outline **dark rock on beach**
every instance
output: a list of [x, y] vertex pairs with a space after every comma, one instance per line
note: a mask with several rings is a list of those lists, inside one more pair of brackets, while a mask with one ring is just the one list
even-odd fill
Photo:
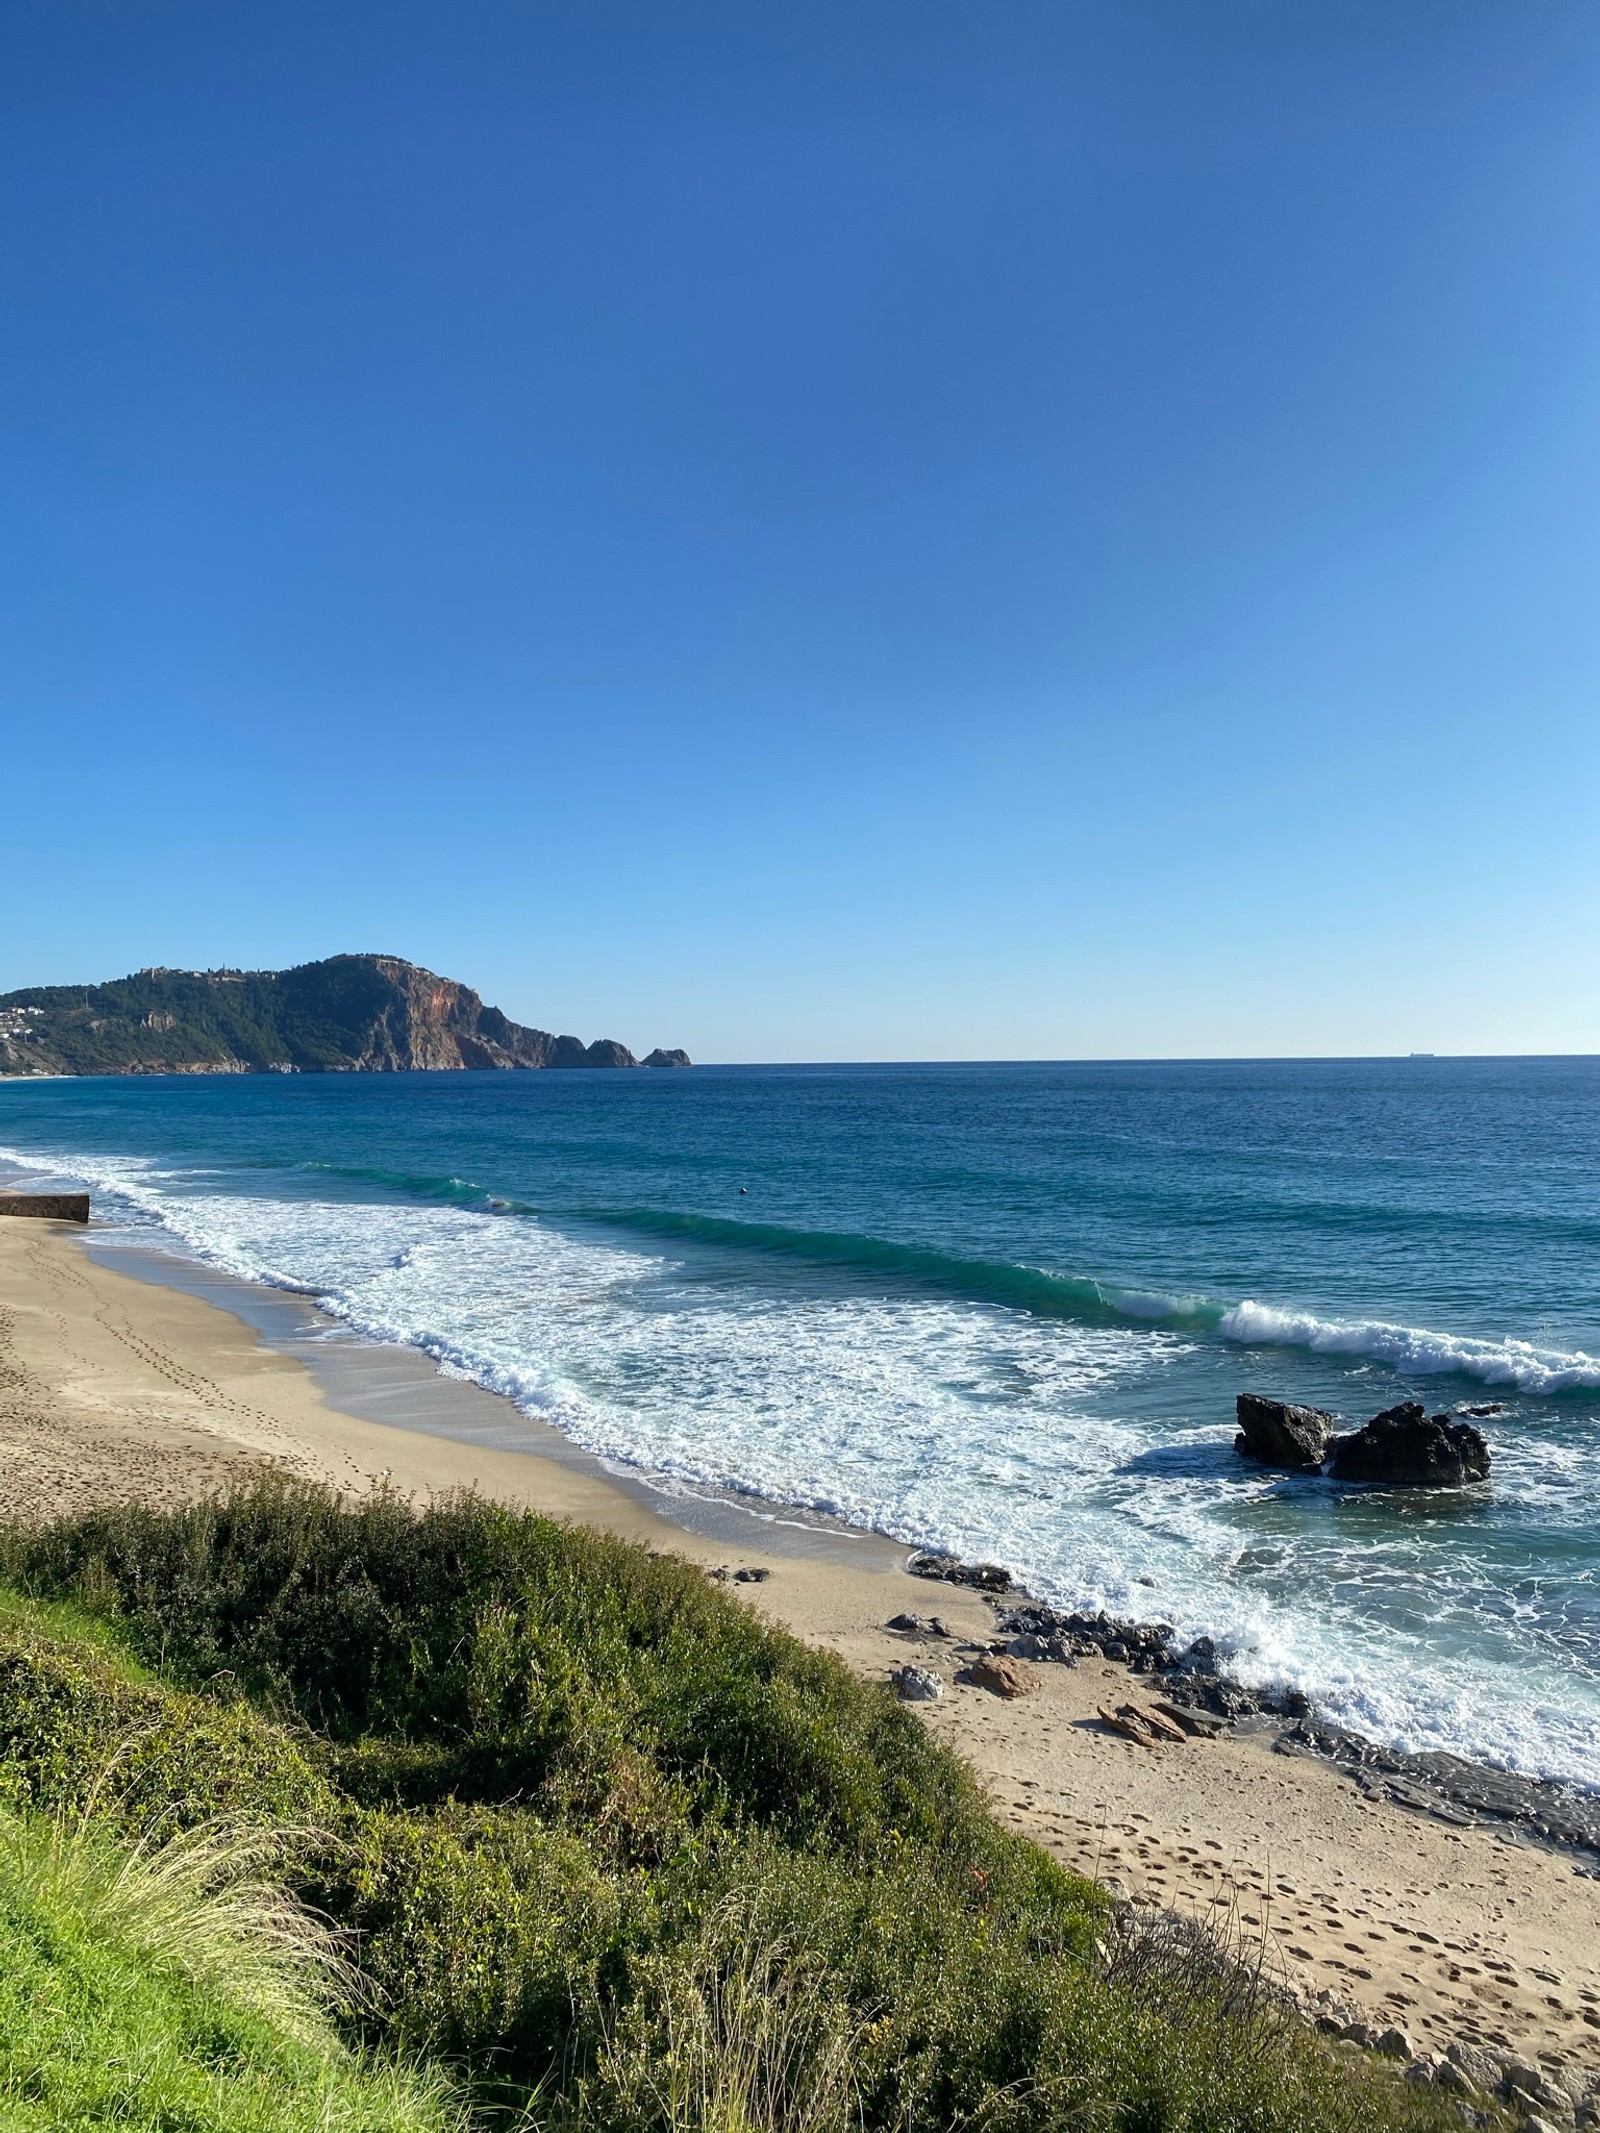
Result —
[[0, 1193], [0, 1216], [68, 1221], [87, 1224], [90, 1218], [90, 1195], [85, 1193], [40, 1194]]
[[1283, 1733], [1274, 1745], [1279, 1753], [1308, 1755], [1335, 1763], [1364, 1791], [1446, 1821], [1465, 1825], [1482, 1821], [1512, 1825], [1545, 1844], [1600, 1853], [1600, 1794], [1558, 1781], [1523, 1777], [1440, 1752], [1410, 1754], [1392, 1750], [1322, 1721], [1306, 1718]]
[[1115, 1620], [1102, 1613], [1066, 1612], [1032, 1602], [1006, 1610], [998, 1623], [1012, 1640], [1005, 1648], [1019, 1658], [1073, 1663], [1080, 1657], [1100, 1657], [1127, 1665], [1136, 1672], [1164, 1671], [1177, 1664], [1171, 1648], [1171, 1626]]
[[1174, 1721], [1191, 1737], [1213, 1738], [1223, 1731], [1227, 1721], [1215, 1714], [1193, 1705], [1174, 1701], [1162, 1701], [1157, 1708]]
[[955, 1557], [927, 1551], [912, 1555], [905, 1566], [912, 1575], [971, 1587], [984, 1592], [1003, 1593], [1011, 1590], [1014, 1582], [1011, 1573], [1001, 1566], [990, 1564], [965, 1564]]
[[1316, 1472], [1320, 1469], [1334, 1425], [1334, 1418], [1323, 1411], [1247, 1392], [1237, 1396], [1236, 1411], [1239, 1429], [1234, 1448], [1242, 1456], [1264, 1465], [1300, 1472]]
[[889, 1619], [885, 1626], [889, 1630], [900, 1634], [929, 1636], [947, 1640], [952, 1633], [939, 1616], [924, 1617], [914, 1613], [902, 1612]]
[[1330, 1477], [1343, 1481], [1430, 1487], [1460, 1487], [1488, 1480], [1491, 1454], [1483, 1435], [1468, 1422], [1453, 1422], [1448, 1414], [1428, 1416], [1420, 1402], [1404, 1402], [1379, 1414], [1358, 1431], [1332, 1439], [1327, 1457]]

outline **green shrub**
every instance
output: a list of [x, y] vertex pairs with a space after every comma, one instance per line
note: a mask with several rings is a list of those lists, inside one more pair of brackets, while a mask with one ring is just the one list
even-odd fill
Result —
[[[497, 2123], [561, 2133], [777, 2133], [937, 2133], [977, 2126], [1005, 2133], [1371, 2133], [1449, 2123], [1446, 2100], [1359, 2065], [1334, 2064], [1317, 2040], [1217, 1963], [1106, 1962], [1096, 1950], [1109, 1919], [1104, 1894], [997, 1825], [968, 1769], [887, 1693], [758, 1618], [684, 1562], [467, 1497], [418, 1513], [389, 1498], [350, 1508], [328, 1491], [272, 1481], [184, 1511], [103, 1510], [39, 1531], [0, 1532], [0, 1573], [65, 1613], [51, 1630], [0, 1609], [1, 1798], [106, 1803], [124, 1822], [156, 1812], [184, 1824], [223, 1808], [337, 1831], [303, 1866], [304, 1891], [349, 1931], [372, 1998], [359, 2020], [369, 2041], [450, 2060]], [[112, 1750], [131, 1780], [115, 1797], [95, 1780]]]
[[135, 1677], [116, 1652], [45, 1629], [14, 1608], [0, 1616], [0, 1805], [81, 1810], [88, 1806], [138, 1832], [159, 1818], [178, 1828], [225, 1814], [272, 1822], [325, 1825], [338, 1814], [338, 1799], [293, 1738], [242, 1702], [226, 1704]]
[[347, 1508], [331, 1491], [267, 1481], [218, 1503], [166, 1514], [132, 1507], [99, 1511], [38, 1533], [13, 1530], [0, 1541], [0, 1569], [34, 1592], [98, 1593], [140, 1651], [196, 1684], [226, 1674], [341, 1744], [378, 1737], [422, 1752], [392, 1759], [396, 1800], [538, 1798], [590, 1821], [613, 1811], [620, 1827], [671, 1819], [675, 1810], [776, 1828], [790, 1840], [869, 1853], [886, 1841], [928, 1844], [959, 1866], [985, 1863], [999, 1836], [967, 1771], [883, 1688], [858, 1681], [838, 1659], [762, 1622], [683, 1561], [466, 1496], [418, 1515], [390, 1497]]
[[487, 2073], [535, 2080], [561, 2061], [568, 2048], [575, 2005], [603, 1991], [602, 1980], [614, 1977], [619, 1952], [650, 1910], [649, 1882], [642, 1876], [610, 1877], [600, 1870], [580, 1840], [515, 1809], [461, 1808], [422, 1816], [379, 1812], [362, 1816], [350, 1848], [337, 1861], [337, 1876], [316, 1892], [331, 1914], [358, 1935], [362, 1964], [387, 2012], [389, 2036], [409, 2050], [425, 2049], [469, 2060]]
[[697, 2125], [760, 2133], [771, 2127], [926, 2129], [995, 2125], [1010, 2133], [1246, 2133], [1377, 2133], [1377, 2128], [1439, 2127], [1452, 2121], [1444, 2099], [1402, 2087], [1387, 2070], [1332, 2064], [1316, 2039], [1269, 2001], [1243, 2008], [1205, 1979], [1137, 1994], [1121, 1991], [1081, 1949], [1082, 1924], [1047, 1870], [1031, 1903], [1019, 1878], [1005, 1894], [956, 1908], [932, 1862], [911, 1852], [868, 1873], [757, 1836], [684, 1861], [658, 1884], [660, 1923], [653, 1937], [625, 1951], [626, 1983], [582, 2003], [561, 2081], [544, 2085], [540, 2125], [605, 2133], [667, 2133]]

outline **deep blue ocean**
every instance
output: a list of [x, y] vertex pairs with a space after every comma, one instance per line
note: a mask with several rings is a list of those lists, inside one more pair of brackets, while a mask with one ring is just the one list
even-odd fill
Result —
[[[603, 1458], [694, 1489], [731, 1488], [1010, 1565], [1040, 1593], [1213, 1634], [1241, 1679], [1299, 1684], [1334, 1718], [1379, 1738], [1600, 1782], [1600, 1060], [1416, 1060], [1396, 1062], [938, 1066], [0, 1082], [0, 1153], [14, 1168], [90, 1183], [99, 1219], [246, 1276], [311, 1292], [361, 1334], [414, 1344], [551, 1421]], [[1240, 1389], [1280, 1392], [1361, 1419], [1402, 1397], [1442, 1408], [1502, 1402], [1483, 1423], [1496, 1463], [1488, 1491], [1412, 1496], [1259, 1474], [1232, 1453], [1233, 1399]]]

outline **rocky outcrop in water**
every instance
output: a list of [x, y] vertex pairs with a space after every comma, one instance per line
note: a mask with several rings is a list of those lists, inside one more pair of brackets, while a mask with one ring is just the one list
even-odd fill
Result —
[[1242, 1456], [1268, 1466], [1300, 1472], [1319, 1472], [1334, 1425], [1334, 1417], [1320, 1410], [1246, 1392], [1237, 1396], [1236, 1409], [1239, 1431], [1234, 1440], [1236, 1451]]
[[641, 1063], [646, 1068], [689, 1068], [692, 1063], [688, 1053], [680, 1049], [665, 1049], [657, 1048], [649, 1053]]
[[1486, 1481], [1490, 1474], [1491, 1452], [1481, 1433], [1468, 1422], [1454, 1422], [1448, 1414], [1428, 1416], [1420, 1402], [1405, 1402], [1382, 1412], [1357, 1431], [1331, 1439], [1326, 1467], [1330, 1477], [1341, 1481], [1442, 1488], [1459, 1487]]
[[1356, 1431], [1334, 1435], [1334, 1418], [1323, 1411], [1257, 1395], [1240, 1394], [1235, 1404], [1240, 1429], [1233, 1442], [1239, 1455], [1260, 1464], [1303, 1474], [1325, 1472], [1334, 1481], [1448, 1489], [1487, 1481], [1492, 1454], [1478, 1429], [1447, 1414], [1428, 1416], [1421, 1402], [1405, 1402], [1384, 1411]]

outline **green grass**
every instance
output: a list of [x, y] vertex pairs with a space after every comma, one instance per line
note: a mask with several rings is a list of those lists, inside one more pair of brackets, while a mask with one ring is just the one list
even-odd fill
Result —
[[28, 1595], [0, 1583], [0, 1635], [31, 1630], [93, 1652], [104, 1663], [107, 1671], [130, 1683], [148, 1683], [156, 1677], [138, 1656], [116, 1614], [116, 1594], [110, 1590], [102, 1596], [102, 1605], [110, 1612], [101, 1612], [77, 1599], [48, 1599]]
[[0, 1801], [35, 1814], [70, 1809], [118, 1832], [194, 1830], [215, 1816], [281, 1833], [277, 1872], [346, 1936], [361, 1978], [340, 2019], [346, 2039], [452, 2072], [484, 2125], [611, 2133], [1027, 2130], [1031, 2133], [1358, 2133], [1453, 2124], [1445, 2099], [1327, 2050], [1276, 2005], [1201, 1962], [1104, 1965], [1105, 1895], [996, 1823], [968, 1770], [886, 1692], [770, 1625], [680, 1561], [468, 1498], [417, 1515], [390, 1499], [350, 1508], [325, 1491], [272, 1484], [180, 1513], [116, 1510], [0, 1535], [0, 1570], [20, 1599], [0, 1608]]
[[339, 2044], [322, 2009], [318, 1933], [278, 1892], [238, 1882], [239, 1846], [220, 1835], [173, 1850], [142, 1852], [87, 1829], [0, 1814], [0, 2126], [12, 2133], [56, 2133], [113, 2126], [134, 2133], [443, 2133], [455, 2117], [440, 2079], [392, 2067], [362, 2066]]

